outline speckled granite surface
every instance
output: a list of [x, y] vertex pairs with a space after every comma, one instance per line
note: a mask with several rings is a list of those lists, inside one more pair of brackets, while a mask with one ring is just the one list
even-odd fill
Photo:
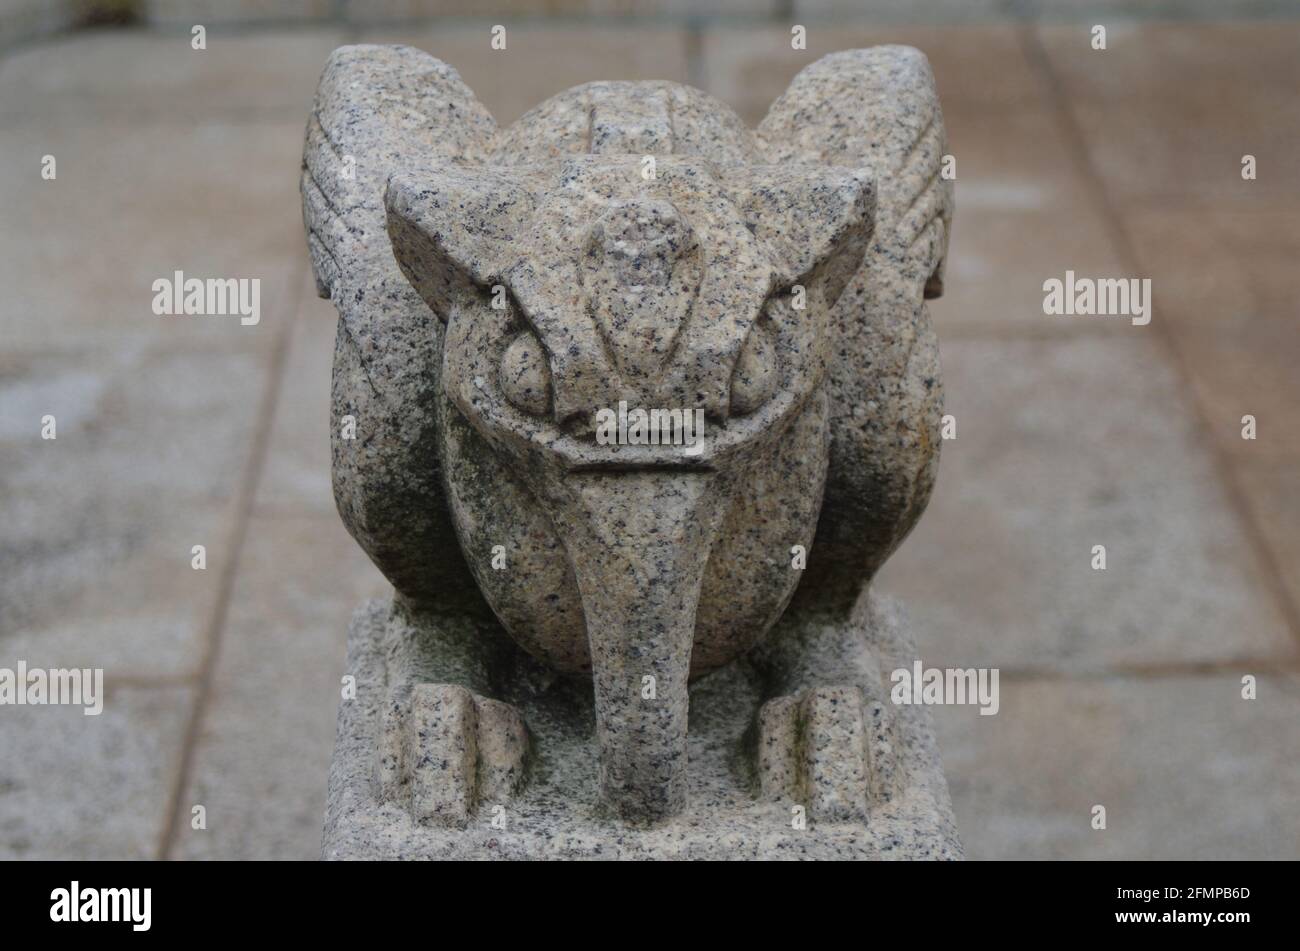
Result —
[[[865, 822], [808, 819], [803, 829], [794, 828], [794, 797], [763, 797], [753, 749], [752, 710], [762, 695], [761, 678], [742, 660], [692, 685], [687, 806], [681, 815], [649, 828], [629, 828], [600, 803], [594, 778], [597, 769], [591, 694], [570, 682], [520, 679], [520, 696], [515, 698], [533, 734], [536, 757], [525, 793], [513, 800], [484, 798], [476, 818], [461, 829], [416, 823], [403, 805], [381, 799], [375, 780], [375, 752], [384, 711], [391, 604], [373, 600], [359, 607], [349, 630], [348, 668], [357, 678], [357, 698], [340, 706], [322, 853], [325, 859], [924, 859], [959, 859], [962, 853], [928, 711], [924, 706], [893, 707], [889, 753], [900, 774], [889, 777], [889, 799], [874, 801]], [[829, 643], [808, 659], [820, 664], [879, 666], [886, 670], [910, 666], [916, 656], [903, 611], [895, 600], [868, 596], [854, 615], [855, 646]]]
[[[490, 798], [509, 815], [531, 801], [532, 850], [561, 829], [579, 839], [589, 825], [588, 792], [620, 829], [640, 828], [641, 855], [671, 854], [675, 840], [707, 853], [723, 841], [764, 833], [773, 802], [795, 802], [814, 826], [795, 839], [808, 854], [957, 853], [938, 769], [907, 761], [932, 746], [922, 725], [901, 733], [880, 690], [876, 623], [856, 614], [872, 576], [921, 515], [934, 480], [941, 406], [937, 345], [923, 298], [941, 293], [953, 194], [939, 173], [945, 137], [928, 63], [914, 48], [882, 47], [827, 56], [802, 72], [753, 133], [722, 103], [675, 83], [591, 83], [554, 96], [502, 132], [449, 66], [408, 47], [341, 47], [327, 63], [308, 130], [303, 177], [304, 214], [319, 289], [340, 311], [334, 378], [333, 488], [345, 525], [397, 589], [391, 617], [359, 621], [386, 661], [367, 675], [367, 722], [359, 726], [372, 766], [331, 795], [333, 815], [370, 796], [434, 835], [396, 850], [441, 853], [481, 824]], [[751, 789], [706, 757], [699, 744], [753, 772]], [[587, 829], [597, 847], [623, 840]]]

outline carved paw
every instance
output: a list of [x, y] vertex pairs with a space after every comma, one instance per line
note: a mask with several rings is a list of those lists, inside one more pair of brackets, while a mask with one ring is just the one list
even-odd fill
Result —
[[857, 686], [816, 686], [800, 693], [771, 699], [760, 710], [758, 724], [758, 771], [764, 798], [788, 798], [805, 805], [811, 819], [825, 821], [865, 821], [871, 805], [891, 799], [895, 778], [892, 713], [882, 702], [868, 699]]
[[422, 683], [394, 690], [384, 713], [377, 770], [381, 798], [403, 804], [417, 823], [464, 828], [482, 803], [507, 801], [523, 787], [528, 743], [527, 729], [518, 711], [510, 704], [478, 696], [462, 686]]

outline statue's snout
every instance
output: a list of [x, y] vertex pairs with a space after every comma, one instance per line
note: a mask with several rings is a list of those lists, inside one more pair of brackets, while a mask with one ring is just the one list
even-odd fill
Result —
[[641, 471], [596, 471], [570, 474], [565, 478], [569, 499], [557, 521], [572, 560], [584, 611], [592, 662], [602, 796], [625, 820], [651, 821], [680, 813], [686, 803], [688, 694], [687, 687], [697, 608], [705, 566], [726, 505], [719, 473], [653, 469]]

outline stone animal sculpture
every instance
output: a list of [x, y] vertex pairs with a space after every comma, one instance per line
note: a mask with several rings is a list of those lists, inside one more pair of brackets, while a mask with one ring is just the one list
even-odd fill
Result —
[[[371, 752], [376, 793], [424, 828], [464, 828], [486, 803], [504, 804], [555, 789], [626, 829], [665, 821], [712, 801], [795, 801], [814, 822], [861, 822], [907, 785], [898, 762], [905, 752], [868, 638], [874, 623], [867, 584], [925, 508], [937, 464], [941, 398], [937, 344], [923, 299], [939, 295], [952, 212], [941, 114], [928, 64], [917, 50], [894, 46], [838, 53], [805, 68], [752, 132], [721, 102], [672, 82], [596, 82], [564, 91], [502, 130], [451, 67], [411, 47], [348, 46], [331, 55], [308, 127], [302, 177], [305, 223], [319, 291], [340, 313], [333, 373], [333, 482], [338, 509], [350, 532], [396, 588], [392, 603], [368, 608], [382, 668]], [[601, 440], [597, 419], [619, 408], [703, 413], [704, 431], [693, 445]], [[699, 750], [695, 694], [712, 681], [731, 727], [717, 727], [699, 698]]]

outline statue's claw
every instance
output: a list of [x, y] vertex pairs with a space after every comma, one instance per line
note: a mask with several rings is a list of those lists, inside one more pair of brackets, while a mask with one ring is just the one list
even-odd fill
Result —
[[419, 683], [394, 690], [384, 715], [378, 762], [378, 780], [382, 799], [403, 804], [418, 824], [460, 827], [467, 825], [481, 803], [506, 801], [523, 788], [528, 740], [527, 729], [518, 711], [510, 704], [482, 697], [458, 685]]
[[767, 798], [788, 798], [806, 806], [810, 819], [825, 821], [866, 821], [869, 807], [892, 797], [895, 766], [891, 712], [883, 703], [868, 699], [857, 686], [836, 685], [812, 687], [799, 694], [778, 697], [767, 702], [759, 712], [757, 765], [763, 795]]

